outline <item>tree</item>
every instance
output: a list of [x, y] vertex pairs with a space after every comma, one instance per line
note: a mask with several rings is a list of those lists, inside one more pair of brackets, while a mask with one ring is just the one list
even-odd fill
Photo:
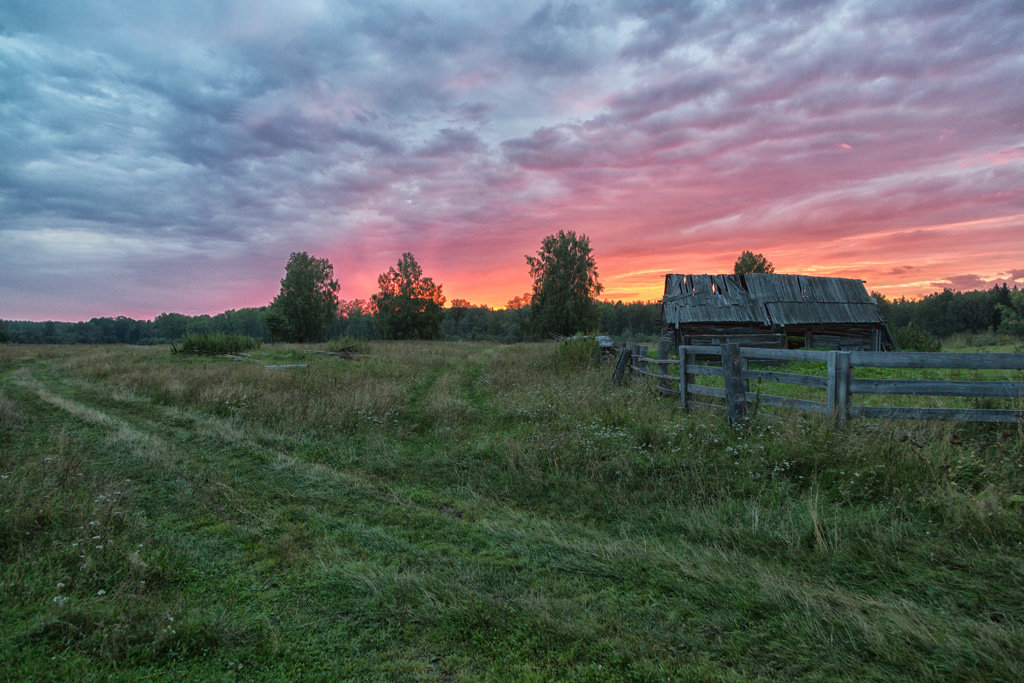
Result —
[[755, 254], [750, 251], [743, 251], [735, 263], [734, 268], [734, 274], [739, 275], [750, 273], [763, 273], [770, 274], [776, 272], [773, 264], [762, 254]]
[[300, 342], [322, 340], [327, 330], [338, 313], [338, 282], [334, 279], [333, 266], [326, 258], [315, 258], [305, 252], [291, 253], [286, 266], [285, 276], [281, 281], [281, 291], [270, 304], [267, 314], [267, 323], [272, 337], [277, 340]]
[[585, 235], [560, 230], [556, 235], [549, 235], [544, 238], [536, 257], [525, 256], [534, 283], [530, 301], [530, 326], [533, 333], [542, 336], [553, 334], [569, 335], [583, 331], [591, 331], [597, 327], [599, 316], [595, 297], [604, 289], [598, 280], [596, 263], [591, 251], [589, 238]]
[[530, 292], [525, 292], [523, 295], [514, 297], [507, 302], [505, 308], [508, 310], [514, 310], [518, 311], [530, 306], [531, 296]]
[[378, 277], [379, 292], [370, 298], [376, 311], [376, 322], [382, 336], [391, 339], [432, 339], [437, 337], [444, 314], [443, 306], [445, 302], [441, 285], [435, 284], [431, 278], [423, 277], [422, 269], [411, 252], [405, 252], [396, 266]]
[[339, 305], [339, 333], [358, 339], [369, 339], [375, 337], [375, 327], [373, 321], [372, 308], [370, 302], [362, 299], [356, 299], [349, 301], [341, 301]]
[[0, 320], [0, 343], [8, 343], [10, 340], [9, 323], [5, 320]]

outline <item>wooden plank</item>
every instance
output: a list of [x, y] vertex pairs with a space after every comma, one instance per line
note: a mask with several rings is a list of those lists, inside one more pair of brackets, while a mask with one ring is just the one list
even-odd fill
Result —
[[620, 352], [614, 368], [611, 382], [613, 386], [621, 383], [626, 369], [631, 357], [631, 353], [629, 348], [623, 348]]
[[845, 423], [849, 418], [850, 399], [851, 393], [850, 388], [851, 374], [850, 353], [841, 351], [830, 352], [830, 358], [828, 367], [830, 386], [825, 389], [829, 393], [830, 412], [839, 423]]
[[968, 381], [922, 380], [857, 379], [851, 381], [851, 392], [862, 394], [952, 396], [973, 397], [1024, 398], [1024, 382]]
[[725, 398], [726, 394], [724, 388], [687, 383], [687, 392], [690, 394], [694, 394], [719, 398]]
[[689, 355], [684, 345], [679, 345], [678, 350], [680, 371], [679, 372], [679, 386], [678, 390], [680, 398], [679, 407], [684, 410], [688, 409], [688, 403], [687, 384], [689, 380], [688, 375], [689, 359]]
[[828, 351], [817, 351], [802, 349], [773, 349], [751, 348], [743, 348], [742, 354], [745, 358], [753, 360], [808, 361], [815, 362], [828, 362]]
[[740, 355], [740, 347], [734, 344], [727, 344], [722, 347], [722, 360], [724, 373], [727, 409], [727, 417], [730, 424], [739, 424], [746, 416], [745, 390], [743, 385], [742, 372], [742, 359]]
[[799, 410], [821, 414], [829, 414], [828, 405], [822, 402], [786, 397], [782, 397], [769, 394], [761, 394], [753, 392], [748, 392], [746, 398], [748, 402], [758, 402], [762, 404]]
[[715, 345], [700, 345], [686, 344], [685, 347], [688, 352], [695, 355], [721, 355], [721, 346]]
[[679, 391], [669, 388], [661, 386], [657, 386], [656, 390], [662, 394], [676, 397], [680, 396]]
[[724, 376], [724, 369], [720, 366], [711, 366], [691, 364], [688, 368], [688, 373], [695, 375]]
[[678, 380], [678, 377], [674, 375], [662, 374], [651, 372], [645, 372], [644, 375], [650, 377], [654, 378], [658, 380], [671, 380], [673, 381]]
[[851, 406], [851, 416], [858, 417], [898, 419], [933, 420], [948, 420], [978, 422], [991, 422], [1014, 423], [1024, 422], [1024, 410], [976, 409], [957, 409], [881, 406]]
[[851, 352], [851, 365], [858, 367], [961, 369], [985, 369], [1024, 370], [1024, 353], [942, 353], [906, 352]]
[[776, 382], [810, 387], [825, 388], [827, 384], [827, 378], [821, 376], [769, 371], [751, 370], [747, 370], [744, 374], [748, 379], [766, 382]]

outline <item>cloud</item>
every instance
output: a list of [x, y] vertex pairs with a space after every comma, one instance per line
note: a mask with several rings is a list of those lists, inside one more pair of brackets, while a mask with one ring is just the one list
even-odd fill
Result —
[[[522, 258], [559, 227], [589, 233], [612, 297], [656, 296], [658, 276], [624, 274], [728, 269], [740, 250], [752, 247], [792, 271], [862, 273], [878, 288], [905, 295], [1003, 278], [1024, 260], [1024, 161], [1018, 84], [1024, 77], [1018, 46], [1024, 20], [1018, 4], [853, 0], [744, 5], [663, 0], [499, 3], [213, 3], [191, 1], [125, 8], [105, 3], [52, 1], [0, 7], [0, 317], [138, 313], [194, 308], [212, 291], [207, 310], [266, 303], [290, 251], [307, 250], [334, 260], [346, 298], [367, 297], [378, 274], [411, 249], [435, 278], [458, 287], [459, 296], [499, 306], [529, 284]], [[967, 269], [979, 280], [945, 277]]]
[[932, 285], [937, 288], [948, 288], [962, 291], [969, 290], [984, 289], [989, 284], [987, 281], [975, 274], [963, 274], [965, 275], [949, 276], [942, 281], [933, 282]]

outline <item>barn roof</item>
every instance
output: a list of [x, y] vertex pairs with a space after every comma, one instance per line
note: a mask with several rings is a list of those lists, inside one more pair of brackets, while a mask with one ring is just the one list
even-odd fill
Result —
[[699, 275], [667, 274], [662, 309], [664, 323], [675, 325], [702, 323], [750, 323], [769, 327], [806, 324], [885, 324], [875, 302], [868, 294], [861, 280], [855, 279], [781, 274]]

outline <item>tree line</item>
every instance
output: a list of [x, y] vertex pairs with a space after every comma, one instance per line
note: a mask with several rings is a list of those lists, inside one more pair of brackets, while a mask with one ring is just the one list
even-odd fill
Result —
[[461, 339], [511, 342], [604, 329], [607, 333], [654, 336], [658, 334], [657, 304], [602, 304], [595, 298], [602, 290], [588, 236], [563, 230], [544, 238], [536, 256], [524, 256], [534, 281], [532, 291], [510, 299], [505, 309], [496, 310], [457, 298], [446, 308], [442, 286], [426, 275], [412, 253], [406, 252], [396, 265], [378, 277], [379, 291], [366, 300], [342, 301], [337, 296], [339, 285], [330, 261], [301, 252], [290, 254], [279, 293], [268, 306], [227, 311], [214, 316], [188, 316], [178, 313], [161, 313], [153, 321], [137, 320], [128, 317], [96, 318], [79, 323], [0, 321], [0, 340], [21, 343], [107, 343], [152, 344], [171, 343], [190, 335], [223, 333], [245, 335], [265, 341], [310, 342], [344, 335], [365, 339]]
[[948, 289], [928, 295], [918, 300], [910, 300], [903, 298], [892, 300], [876, 292], [872, 293], [891, 329], [895, 330], [912, 325], [935, 337], [941, 338], [960, 333], [980, 333], [990, 331], [1024, 338], [1024, 290], [1015, 287], [1011, 289], [1004, 283], [985, 290], [957, 291]]
[[[31, 344], [131, 344], [147, 345], [175, 343], [187, 335], [220, 333], [246, 335], [265, 342], [273, 341], [267, 322], [268, 306], [227, 311], [221, 314], [192, 316], [176, 313], [162, 313], [153, 320], [138, 320], [123, 316], [96, 318], [83, 322], [52, 322], [0, 321], [0, 343], [9, 342]], [[443, 340], [491, 341], [513, 343], [536, 338], [529, 331], [530, 306], [496, 309], [457, 299], [444, 309], [436, 338]], [[596, 330], [616, 338], [654, 341], [659, 333], [660, 302], [597, 302], [598, 322]], [[369, 300], [340, 301], [340, 314], [332, 320], [323, 338], [331, 339], [343, 335], [366, 340], [385, 339], [378, 322], [378, 315], [371, 309]]]
[[[601, 302], [596, 299], [602, 289], [588, 236], [569, 231], [560, 231], [544, 238], [536, 255], [524, 256], [533, 281], [532, 290], [509, 300], [503, 310], [475, 305], [463, 299], [452, 300], [446, 309], [442, 285], [427, 277], [411, 252], [403, 254], [396, 265], [378, 277], [379, 291], [368, 299], [338, 300], [339, 285], [329, 260], [300, 252], [290, 254], [279, 294], [267, 306], [229, 310], [213, 316], [163, 313], [148, 321], [121, 316], [74, 323], [54, 322], [0, 321], [0, 343], [93, 343], [170, 344], [190, 335], [222, 333], [245, 335], [263, 341], [317, 342], [344, 335], [358, 339], [414, 339], [485, 340], [509, 343], [558, 335], [599, 332], [621, 339], [654, 340], [660, 333], [660, 302]], [[995, 332], [1024, 337], [1024, 291], [1003, 284], [990, 289], [962, 292], [948, 289], [917, 300], [892, 300], [872, 292], [892, 331], [909, 328], [915, 333], [944, 338], [957, 333]], [[774, 273], [774, 266], [763, 255], [744, 251], [734, 265], [734, 273]]]

